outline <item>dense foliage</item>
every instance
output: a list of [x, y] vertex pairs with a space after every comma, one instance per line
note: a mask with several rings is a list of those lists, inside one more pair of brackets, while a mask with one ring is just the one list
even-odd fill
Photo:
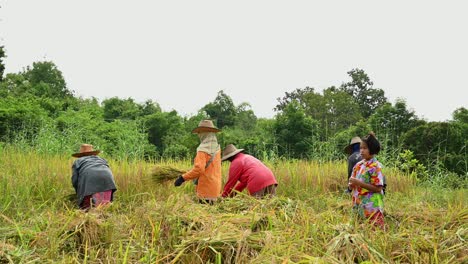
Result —
[[52, 61], [36, 62], [19, 73], [10, 73], [3, 77], [5, 50], [0, 46], [0, 142], [35, 149], [41, 152], [67, 154], [74, 152], [82, 142], [90, 143], [114, 157], [129, 159], [156, 159], [161, 158], [182, 159], [192, 157], [198, 141], [190, 132], [201, 119], [210, 118], [224, 131], [218, 137], [222, 146], [233, 143], [262, 159], [286, 158], [340, 160], [346, 158], [342, 151], [352, 136], [363, 136], [372, 130], [382, 142], [384, 149], [379, 158], [386, 162], [398, 163], [402, 166], [411, 161], [403, 159], [401, 154], [408, 150], [424, 169], [417, 170], [418, 177], [426, 179], [429, 171], [443, 175], [447, 171], [467, 178], [468, 164], [467, 148], [468, 140], [468, 111], [464, 106], [453, 112], [453, 120], [444, 122], [428, 122], [419, 118], [414, 111], [409, 109], [403, 99], [399, 99], [393, 104], [387, 101], [384, 90], [375, 88], [369, 76], [361, 69], [353, 69], [347, 73], [351, 79], [338, 87], [330, 86], [321, 93], [310, 87], [296, 89], [278, 100], [275, 117], [270, 119], [258, 118], [246, 101], [238, 105], [223, 90], [219, 91], [215, 99], [204, 106], [194, 116], [181, 116], [175, 111], [165, 112], [158, 103], [150, 100], [140, 103], [131, 98], [124, 99], [115, 97], [107, 98], [101, 101], [95, 98], [83, 98], [75, 96], [73, 91], [69, 90], [62, 73]]

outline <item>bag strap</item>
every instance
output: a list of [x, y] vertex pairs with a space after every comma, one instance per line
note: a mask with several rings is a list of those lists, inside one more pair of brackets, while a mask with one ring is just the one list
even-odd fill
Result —
[[216, 153], [216, 152], [212, 154], [210, 159], [209, 160], [206, 164], [205, 169], [211, 164], [214, 159], [214, 157]]

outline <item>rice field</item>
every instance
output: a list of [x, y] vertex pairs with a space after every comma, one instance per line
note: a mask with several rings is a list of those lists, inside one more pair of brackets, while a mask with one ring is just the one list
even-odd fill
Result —
[[[385, 202], [387, 231], [375, 230], [351, 214], [351, 197], [343, 191], [346, 185], [346, 168], [344, 163], [279, 160], [267, 163], [277, 177], [279, 184], [277, 197], [267, 200], [258, 200], [242, 194], [232, 199], [225, 199], [212, 206], [195, 203], [194, 186], [189, 181], [176, 189], [171, 181], [155, 181], [152, 175], [155, 166], [171, 166], [183, 170], [191, 167], [191, 161], [171, 161], [141, 162], [109, 160], [118, 187], [113, 204], [107, 207], [94, 209], [87, 213], [80, 212], [69, 198], [74, 191], [71, 185], [71, 166], [73, 158], [66, 156], [42, 156], [32, 152], [22, 152], [9, 148], [0, 149], [0, 263], [468, 263], [468, 215], [467, 190], [441, 190], [417, 187], [414, 179], [391, 168], [385, 168], [388, 186]], [[223, 181], [227, 176], [228, 164], [223, 164]]]

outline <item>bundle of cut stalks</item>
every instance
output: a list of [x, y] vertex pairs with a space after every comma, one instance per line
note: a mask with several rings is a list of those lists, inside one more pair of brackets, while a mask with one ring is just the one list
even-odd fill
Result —
[[153, 169], [151, 173], [151, 175], [153, 179], [156, 183], [161, 183], [167, 181], [176, 179], [179, 176], [185, 173], [187, 171], [178, 168], [167, 165], [156, 165]]
[[388, 263], [388, 262], [379, 251], [372, 247], [368, 241], [360, 234], [355, 234], [349, 233], [349, 227], [340, 226], [336, 229], [344, 229], [335, 237], [328, 243], [327, 248], [327, 255], [335, 257], [341, 261], [352, 261], [361, 263], [362, 261], [371, 260], [372, 263]]
[[256, 257], [262, 249], [265, 242], [266, 233], [261, 232], [253, 233], [252, 231], [239, 228], [235, 225], [228, 224], [229, 229], [221, 227], [210, 230], [208, 229], [194, 230], [190, 231], [181, 244], [176, 246], [177, 256], [171, 261], [176, 262], [188, 262], [193, 259], [200, 258], [210, 263], [245, 263], [249, 260]]
[[66, 251], [72, 251], [76, 249], [84, 250], [87, 248], [105, 244], [111, 243], [114, 231], [113, 225], [106, 221], [110, 214], [103, 210], [94, 210], [87, 213], [81, 212], [77, 214], [75, 218], [65, 225], [63, 232], [60, 237], [61, 241], [61, 250]]

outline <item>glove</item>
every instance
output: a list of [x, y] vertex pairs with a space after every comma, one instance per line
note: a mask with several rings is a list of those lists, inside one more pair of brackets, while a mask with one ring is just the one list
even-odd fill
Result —
[[174, 186], [179, 187], [177, 186], [183, 185], [181, 184], [185, 181], [183, 177], [182, 176], [181, 174], [175, 181], [174, 184]]

